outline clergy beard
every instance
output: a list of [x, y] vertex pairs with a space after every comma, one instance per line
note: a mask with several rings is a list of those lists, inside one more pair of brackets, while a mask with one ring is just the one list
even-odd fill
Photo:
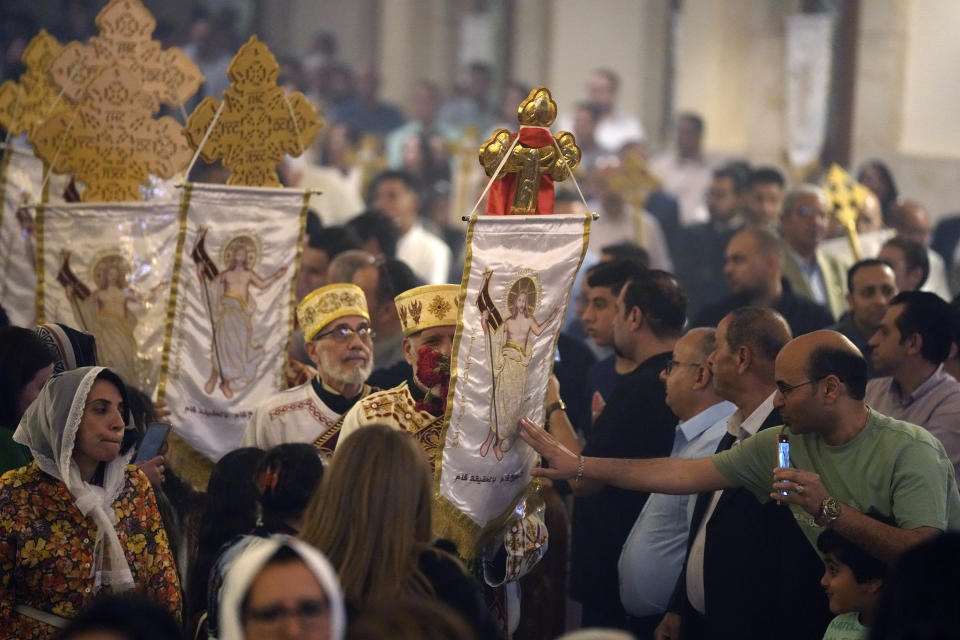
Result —
[[[359, 360], [351, 360], [344, 362], [339, 358], [331, 355], [322, 349], [319, 353], [319, 370], [322, 378], [330, 386], [358, 385], [364, 383], [371, 373], [373, 365], [372, 355], [368, 356], [366, 362], [362, 364]], [[353, 351], [359, 354], [359, 349]]]

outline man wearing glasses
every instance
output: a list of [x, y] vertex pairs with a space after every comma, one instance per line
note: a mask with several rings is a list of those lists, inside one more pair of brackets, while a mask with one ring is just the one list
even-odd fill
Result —
[[828, 309], [835, 318], [839, 318], [846, 310], [846, 267], [834, 256], [823, 251], [819, 248], [826, 235], [830, 219], [828, 202], [825, 193], [817, 185], [803, 184], [790, 191], [785, 198], [784, 209], [780, 219], [780, 228], [783, 240], [783, 252], [782, 273], [795, 293]]
[[[824, 527], [830, 527], [871, 555], [889, 563], [905, 550], [942, 531], [960, 529], [960, 501], [952, 465], [942, 445], [924, 429], [874, 412], [863, 401], [866, 383], [866, 365], [860, 353], [849, 340], [834, 331], [819, 331], [793, 339], [781, 350], [775, 362], [775, 403], [787, 428], [762, 430], [736, 447], [707, 458], [638, 460], [589, 458], [572, 453], [531, 421], [522, 421], [521, 437], [545, 457], [551, 468], [534, 469], [535, 474], [557, 479], [588, 479], [638, 491], [680, 494], [738, 487], [748, 488], [761, 503], [774, 499], [789, 507], [796, 523], [813, 546]], [[777, 439], [782, 434], [789, 437], [791, 468], [777, 468]], [[885, 525], [867, 514], [892, 518], [896, 526]]]
[[322, 287], [308, 294], [297, 307], [297, 316], [305, 337], [305, 350], [317, 369], [317, 375], [310, 381], [279, 393], [262, 403], [256, 410], [242, 440], [242, 446], [252, 446], [267, 449], [283, 443], [315, 443], [322, 454], [332, 452], [337, 439], [340, 418], [359, 400], [371, 393], [371, 387], [365, 383], [373, 367], [372, 351], [375, 334], [371, 324], [363, 291], [357, 285], [341, 283]]

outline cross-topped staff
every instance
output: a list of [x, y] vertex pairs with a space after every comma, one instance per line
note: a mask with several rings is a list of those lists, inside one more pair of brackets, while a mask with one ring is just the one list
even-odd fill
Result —
[[645, 247], [645, 234], [643, 226], [643, 213], [646, 201], [650, 194], [661, 186], [661, 180], [650, 171], [644, 156], [639, 152], [629, 154], [622, 158], [618, 167], [612, 170], [607, 178], [607, 186], [621, 195], [625, 202], [630, 205], [634, 219], [634, 240], [638, 246]]
[[824, 187], [830, 206], [831, 212], [845, 228], [855, 261], [862, 260], [862, 251], [856, 225], [860, 210], [864, 205], [866, 195], [866, 188], [855, 180], [839, 165], [833, 164], [830, 168]]
[[487, 175], [494, 179], [488, 198], [486, 213], [496, 215], [553, 214], [554, 182], [565, 180], [580, 161], [581, 152], [572, 133], [563, 131], [553, 137], [549, 129], [557, 114], [557, 107], [549, 90], [543, 87], [533, 89], [518, 109], [518, 120], [521, 126], [516, 135], [505, 129], [496, 129], [480, 148], [479, 159]]

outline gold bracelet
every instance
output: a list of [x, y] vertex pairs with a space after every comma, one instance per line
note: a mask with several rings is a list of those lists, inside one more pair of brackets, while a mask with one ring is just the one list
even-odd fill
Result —
[[573, 481], [577, 484], [579, 484], [583, 477], [584, 469], [584, 459], [582, 455], [578, 454], [578, 458], [577, 471]]

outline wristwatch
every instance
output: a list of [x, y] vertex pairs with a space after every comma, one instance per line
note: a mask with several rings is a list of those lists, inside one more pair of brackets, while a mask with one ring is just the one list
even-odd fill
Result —
[[544, 420], [548, 421], [552, 413], [557, 410], [566, 411], [566, 405], [562, 400], [558, 400], [546, 406], [544, 412]]
[[819, 512], [814, 518], [815, 524], [820, 527], [827, 527], [837, 519], [841, 513], [841, 504], [835, 497], [829, 496], [822, 501]]

